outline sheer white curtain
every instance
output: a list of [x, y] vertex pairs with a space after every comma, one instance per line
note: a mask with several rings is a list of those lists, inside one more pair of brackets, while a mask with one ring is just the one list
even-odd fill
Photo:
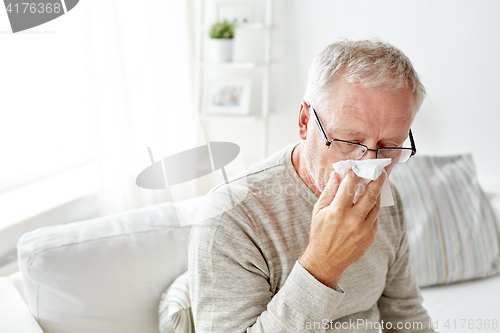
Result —
[[[151, 163], [147, 147], [151, 147], [155, 161], [177, 152], [194, 147], [200, 134], [200, 127], [192, 108], [190, 67], [191, 61], [191, 39], [188, 4], [185, 0], [153, 0], [131, 1], [108, 0], [104, 1], [86, 1], [88, 32], [86, 36], [87, 63], [89, 76], [89, 96], [94, 114], [96, 144], [99, 154], [101, 185], [99, 196], [101, 215], [113, 213], [171, 200], [169, 190], [149, 190], [138, 187], [135, 182], [137, 175]], [[194, 190], [185, 197], [196, 195]]]

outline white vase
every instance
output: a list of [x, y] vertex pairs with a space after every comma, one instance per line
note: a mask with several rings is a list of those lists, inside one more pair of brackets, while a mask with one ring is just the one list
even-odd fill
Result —
[[233, 39], [215, 38], [210, 38], [210, 50], [212, 62], [218, 63], [225, 62], [231, 62], [233, 58]]

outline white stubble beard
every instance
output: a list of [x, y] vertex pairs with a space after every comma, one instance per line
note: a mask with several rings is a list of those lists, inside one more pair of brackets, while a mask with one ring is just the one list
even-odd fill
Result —
[[319, 163], [316, 158], [318, 155], [310, 148], [306, 146], [305, 149], [305, 163], [306, 171], [309, 176], [313, 182], [317, 190], [322, 193], [325, 186], [326, 186], [328, 179], [326, 180], [321, 177], [321, 169], [317, 167]]

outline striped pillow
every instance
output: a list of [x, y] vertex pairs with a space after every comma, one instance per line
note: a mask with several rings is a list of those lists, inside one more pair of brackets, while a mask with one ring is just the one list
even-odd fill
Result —
[[406, 163], [394, 167], [390, 179], [400, 193], [407, 222], [407, 231], [410, 250], [417, 281], [421, 287], [442, 284], [491, 276], [500, 272], [500, 225], [496, 222], [490, 203], [478, 184], [475, 168], [471, 154], [441, 157], [425, 156], [415, 156]]
[[162, 293], [159, 308], [159, 329], [160, 333], [193, 333], [195, 332], [190, 300], [189, 296], [188, 279], [188, 271], [176, 278], [172, 284]]

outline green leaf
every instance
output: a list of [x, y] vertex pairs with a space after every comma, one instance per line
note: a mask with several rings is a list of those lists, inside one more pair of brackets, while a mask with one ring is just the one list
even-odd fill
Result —
[[209, 34], [210, 38], [222, 38], [229, 39], [234, 38], [234, 25], [230, 23], [226, 20], [222, 21], [216, 22], [210, 27]]

